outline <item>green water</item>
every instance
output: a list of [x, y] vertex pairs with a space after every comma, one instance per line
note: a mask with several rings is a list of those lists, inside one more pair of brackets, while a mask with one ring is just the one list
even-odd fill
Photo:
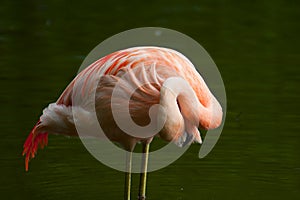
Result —
[[[55, 136], [49, 136], [49, 146], [38, 153], [37, 157], [30, 163], [30, 172], [24, 173], [24, 159], [21, 155], [23, 142], [45, 106], [55, 100], [73, 78], [87, 53], [99, 43], [114, 34], [132, 28], [146, 26], [156, 26], [170, 28], [185, 33], [203, 45], [215, 61], [222, 75], [227, 93], [228, 109], [226, 123], [220, 139], [211, 153], [204, 160], [197, 159], [200, 146], [194, 145], [178, 160], [166, 168], [149, 174], [147, 193], [148, 199], [178, 200], [207, 199], [300, 199], [300, 172], [299, 99], [300, 45], [298, 37], [300, 32], [299, 23], [300, 16], [299, 2], [293, 1], [196, 1], [172, 1], [168, 2], [156, 1], [141, 3], [141, 1], [107, 1], [103, 3], [96, 1], [30, 1], [19, 2], [2, 0], [0, 8], [0, 66], [1, 136], [0, 145], [1, 159], [0, 194], [2, 199], [122, 199], [124, 177], [122, 173], [106, 167], [93, 158], [78, 139]], [[133, 200], [137, 196], [138, 176], [134, 174], [133, 183]]]

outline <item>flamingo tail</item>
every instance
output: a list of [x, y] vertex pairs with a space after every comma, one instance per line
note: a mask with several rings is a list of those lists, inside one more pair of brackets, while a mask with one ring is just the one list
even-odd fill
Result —
[[34, 158], [37, 152], [38, 148], [44, 148], [48, 143], [48, 133], [36, 133], [37, 127], [39, 126], [40, 122], [40, 120], [34, 127], [27, 138], [23, 146], [23, 151], [22, 155], [24, 156], [25, 154], [25, 168], [27, 172], [28, 170], [28, 166], [30, 159]]

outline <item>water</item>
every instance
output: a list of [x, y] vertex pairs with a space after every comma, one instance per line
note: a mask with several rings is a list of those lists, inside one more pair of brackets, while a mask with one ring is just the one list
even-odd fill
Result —
[[[21, 155], [24, 140], [46, 105], [56, 100], [68, 83], [72, 80], [85, 56], [97, 44], [113, 34], [132, 28], [143, 26], [159, 26], [178, 30], [192, 37], [205, 47], [217, 64], [222, 75], [227, 91], [228, 112], [225, 127], [220, 139], [213, 151], [205, 158], [199, 161], [198, 156], [199, 145], [194, 145], [178, 160], [166, 168], [149, 174], [147, 193], [149, 199], [284, 199], [296, 199], [300, 197], [299, 120], [299, 42], [298, 35], [299, 3], [295, 1], [256, 1], [252, 2], [236, 1], [206, 1], [199, 3], [185, 3], [178, 1], [168, 3], [159, 1], [145, 4], [120, 1], [101, 3], [94, 1], [85, 2], [29, 1], [18, 3], [11, 1], [2, 2], [0, 9], [2, 16], [0, 21], [1, 111], [1, 164], [0, 193], [3, 198], [22, 199], [122, 199], [124, 175], [99, 163], [86, 151], [79, 139], [50, 136], [49, 145], [45, 150], [39, 151], [37, 156], [30, 164], [29, 172], [24, 172], [24, 159]], [[133, 199], [137, 195], [138, 175], [134, 175], [133, 184]]]

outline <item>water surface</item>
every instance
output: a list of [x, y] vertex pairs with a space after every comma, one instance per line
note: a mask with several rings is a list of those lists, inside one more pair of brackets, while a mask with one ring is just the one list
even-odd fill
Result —
[[[21, 155], [23, 142], [45, 106], [49, 103], [55, 101], [66, 86], [74, 77], [82, 61], [89, 51], [106, 38], [121, 31], [142, 26], [158, 26], [174, 29], [189, 35], [205, 47], [215, 61], [222, 75], [226, 87], [228, 107], [226, 123], [220, 139], [212, 152], [203, 160], [198, 159], [199, 145], [194, 145], [178, 160], [166, 168], [149, 174], [147, 194], [149, 199], [265, 199], [296, 199], [300, 197], [299, 114], [299, 66], [300, 62], [299, 41], [299, 3], [295, 1], [235, 1], [169, 2], [155, 1], [142, 4], [139, 0], [132, 3], [125, 1], [109, 1], [101, 3], [92, 0], [87, 2], [49, 1], [26, 1], [19, 3], [12, 1], [3, 1], [0, 10], [1, 14], [0, 27], [1, 133], [0, 147], [1, 163], [0, 193], [3, 198], [20, 199], [122, 199], [124, 177], [122, 173], [106, 167], [93, 158], [86, 150], [79, 139], [56, 136], [49, 136], [49, 146], [40, 152], [31, 163], [29, 172], [25, 173], [24, 166], [24, 159]], [[133, 197], [137, 197], [138, 175], [135, 175], [133, 181]]]

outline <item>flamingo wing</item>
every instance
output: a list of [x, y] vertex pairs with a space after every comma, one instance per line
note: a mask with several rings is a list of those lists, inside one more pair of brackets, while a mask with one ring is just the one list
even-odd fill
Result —
[[[55, 103], [51, 104], [44, 110], [42, 115], [39, 120], [30, 133], [24, 144], [23, 156], [25, 154], [25, 167], [28, 171], [28, 163], [30, 159], [35, 157], [38, 147], [44, 147], [48, 141], [48, 133], [64, 134], [69, 135], [76, 135], [76, 131], [73, 120], [72, 115], [73, 98], [80, 95], [84, 97], [82, 103], [87, 103], [84, 101], [90, 101], [88, 93], [92, 90], [91, 85], [95, 85], [93, 81], [99, 81], [101, 76], [116, 76], [122, 69], [132, 69], [141, 65], [148, 66], [155, 65], [156, 69], [164, 67], [168, 68], [176, 74], [186, 79], [195, 91], [201, 103], [205, 105], [209, 101], [200, 97], [201, 90], [208, 90], [208, 88], [202, 87], [204, 88], [199, 87], [199, 81], [204, 82], [200, 75], [198, 74], [193, 65], [187, 58], [178, 52], [170, 49], [157, 47], [134, 47], [127, 49], [118, 51], [110, 54], [96, 61], [79, 73], [67, 87]], [[157, 80], [158, 76], [154, 76], [158, 82], [162, 82], [164, 80]], [[74, 86], [79, 85], [80, 90]], [[164, 73], [163, 69], [160, 73]]]

